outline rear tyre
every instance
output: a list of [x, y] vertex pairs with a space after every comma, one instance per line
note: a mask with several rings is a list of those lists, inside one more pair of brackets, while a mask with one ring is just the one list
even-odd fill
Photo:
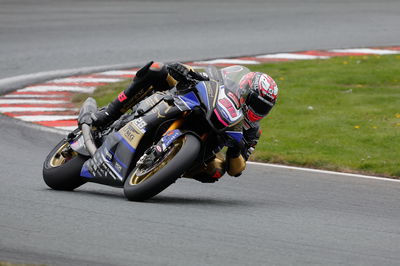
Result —
[[182, 173], [189, 169], [197, 157], [199, 153], [201, 145], [199, 140], [195, 136], [188, 134], [176, 139], [168, 151], [155, 161], [156, 162], [147, 169], [142, 169], [138, 167], [135, 167], [125, 181], [124, 186], [124, 193], [128, 200], [135, 201], [143, 201], [156, 195], [165, 189], [173, 183], [180, 177]]
[[70, 144], [65, 139], [56, 145], [56, 146], [49, 154], [44, 162], [43, 167], [43, 178], [45, 183], [51, 188], [57, 190], [64, 190], [71, 191], [87, 182], [80, 175], [81, 169], [84, 163], [88, 158], [84, 156], [78, 154], [70, 148]]

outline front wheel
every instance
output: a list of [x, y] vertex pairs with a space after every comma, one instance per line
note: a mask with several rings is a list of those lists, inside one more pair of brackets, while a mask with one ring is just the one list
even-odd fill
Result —
[[43, 166], [43, 178], [46, 184], [51, 188], [57, 190], [73, 190], [78, 187], [82, 185], [87, 182], [80, 176], [81, 169], [84, 163], [88, 158], [78, 154], [72, 150], [68, 141], [64, 139], [56, 145], [56, 146], [49, 154], [45, 160]]
[[190, 134], [186, 134], [175, 141], [166, 152], [163, 153], [160, 157], [155, 159], [152, 164], [149, 164], [145, 167], [137, 166], [127, 178], [124, 184], [124, 193], [128, 200], [135, 201], [142, 201], [150, 198], [156, 195], [165, 189], [179, 178], [181, 174], [190, 168], [199, 153], [201, 145], [199, 140], [194, 136]]

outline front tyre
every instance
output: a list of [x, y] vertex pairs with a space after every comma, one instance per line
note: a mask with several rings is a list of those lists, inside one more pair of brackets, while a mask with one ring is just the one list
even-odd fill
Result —
[[72, 150], [68, 141], [64, 139], [59, 143], [56, 146], [49, 154], [44, 162], [43, 167], [43, 178], [45, 183], [51, 188], [57, 190], [64, 190], [71, 191], [87, 182], [80, 176], [81, 169], [84, 163], [88, 158], [78, 154]]
[[150, 166], [146, 167], [147, 168], [137, 166], [126, 179], [124, 185], [124, 193], [128, 200], [135, 201], [143, 201], [156, 195], [165, 189], [178, 179], [182, 173], [189, 169], [197, 157], [199, 153], [201, 145], [199, 140], [194, 136], [190, 134], [187, 134], [175, 140], [168, 150]]

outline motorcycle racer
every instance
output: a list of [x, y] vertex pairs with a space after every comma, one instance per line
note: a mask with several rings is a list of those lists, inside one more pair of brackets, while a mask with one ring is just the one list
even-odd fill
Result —
[[[194, 169], [188, 177], [207, 183], [216, 181], [227, 172], [230, 176], [239, 176], [245, 168], [246, 162], [256, 146], [261, 135], [260, 126], [261, 119], [265, 117], [276, 103], [278, 92], [278, 88], [275, 82], [271, 77], [264, 73], [258, 72], [250, 72], [241, 77], [239, 86], [245, 93], [243, 106], [244, 120], [233, 130], [242, 132], [244, 137], [242, 142], [227, 149], [225, 160], [221, 152], [217, 153], [215, 158], [199, 169]], [[109, 125], [116, 120], [142, 100], [154, 93], [168, 90], [174, 87], [178, 89], [186, 87], [189, 79], [201, 81], [208, 80], [207, 74], [195, 72], [190, 66], [178, 63], [165, 64], [151, 61], [139, 70], [129, 87], [123, 91], [109, 104], [91, 115], [92, 124], [97, 127], [103, 127]], [[222, 68], [219, 74], [223, 77], [228, 68]]]

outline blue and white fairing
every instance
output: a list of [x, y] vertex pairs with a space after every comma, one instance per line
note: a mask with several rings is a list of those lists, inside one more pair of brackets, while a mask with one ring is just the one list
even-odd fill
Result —
[[243, 118], [242, 110], [241, 110], [238, 98], [237, 96], [227, 89], [225, 89], [224, 85], [221, 85], [218, 96], [217, 104], [214, 111], [222, 124], [226, 127], [230, 127], [240, 122]]
[[119, 132], [114, 132], [107, 136], [106, 140], [100, 148], [96, 151], [95, 155], [84, 164], [81, 171], [81, 176], [87, 178], [95, 178], [102, 183], [105, 183], [109, 185], [120, 186], [122, 183], [129, 170], [129, 164], [136, 150]]
[[[212, 80], [205, 82], [199, 82], [196, 86], [197, 93], [192, 91], [188, 93], [175, 97], [175, 105], [182, 111], [186, 111], [194, 109], [195, 107], [202, 106], [206, 108], [207, 112], [207, 118], [212, 120], [215, 125], [215, 128], [219, 129], [230, 137], [235, 142], [241, 142], [243, 137], [242, 130], [229, 130], [243, 120], [243, 114], [241, 108], [243, 101], [241, 98], [243, 94], [238, 88], [239, 88], [238, 84], [228, 79], [230, 87], [226, 87], [223, 83], [222, 85], [218, 82]], [[221, 146], [229, 145], [227, 142]]]
[[[243, 66], [234, 66], [221, 69], [223, 83], [212, 80], [205, 82], [200, 82], [196, 85], [197, 93], [199, 99], [195, 101], [196, 105], [199, 100], [207, 110], [207, 118], [213, 123], [214, 127], [220, 130], [229, 136], [235, 142], [241, 142], [243, 138], [242, 128], [237, 126], [243, 119], [242, 106], [247, 93], [240, 86], [240, 78], [251, 71]], [[191, 95], [189, 105], [194, 102], [192, 97], [196, 97], [196, 93], [195, 95]]]
[[199, 106], [200, 106], [200, 102], [196, 95], [192, 90], [191, 92], [187, 93], [186, 94], [177, 96], [177, 98], [175, 98], [175, 105], [182, 111], [191, 110], [196, 107]]
[[[144, 100], [139, 107], [143, 106], [142, 110], [146, 115], [137, 118], [129, 122], [118, 131], [110, 133], [106, 138], [105, 142], [100, 146], [93, 157], [85, 162], [81, 171], [81, 176], [87, 178], [93, 182], [116, 186], [122, 186], [125, 179], [131, 170], [133, 158], [140, 142], [142, 138], [149, 129], [155, 127], [164, 121], [178, 117], [180, 113], [198, 108], [202, 108], [206, 113], [206, 118], [218, 133], [228, 136], [226, 143], [221, 143], [221, 148], [224, 146], [233, 146], [232, 143], [238, 143], [242, 141], [243, 137], [242, 130], [237, 130], [237, 125], [242, 121], [243, 117], [241, 106], [243, 103], [242, 93], [239, 86], [233, 79], [229, 79], [229, 71], [225, 71], [225, 84], [212, 80], [205, 82], [199, 82], [196, 86], [196, 90], [180, 95], [174, 95], [166, 93], [156, 93]], [[165, 134], [156, 145], [157, 150], [164, 151], [178, 138], [184, 133], [180, 129], [175, 129]], [[173, 104], [165, 100], [167, 96], [173, 99]], [[230, 70], [237, 72], [238, 69], [234, 68]], [[82, 145], [77, 143], [77, 148]]]

